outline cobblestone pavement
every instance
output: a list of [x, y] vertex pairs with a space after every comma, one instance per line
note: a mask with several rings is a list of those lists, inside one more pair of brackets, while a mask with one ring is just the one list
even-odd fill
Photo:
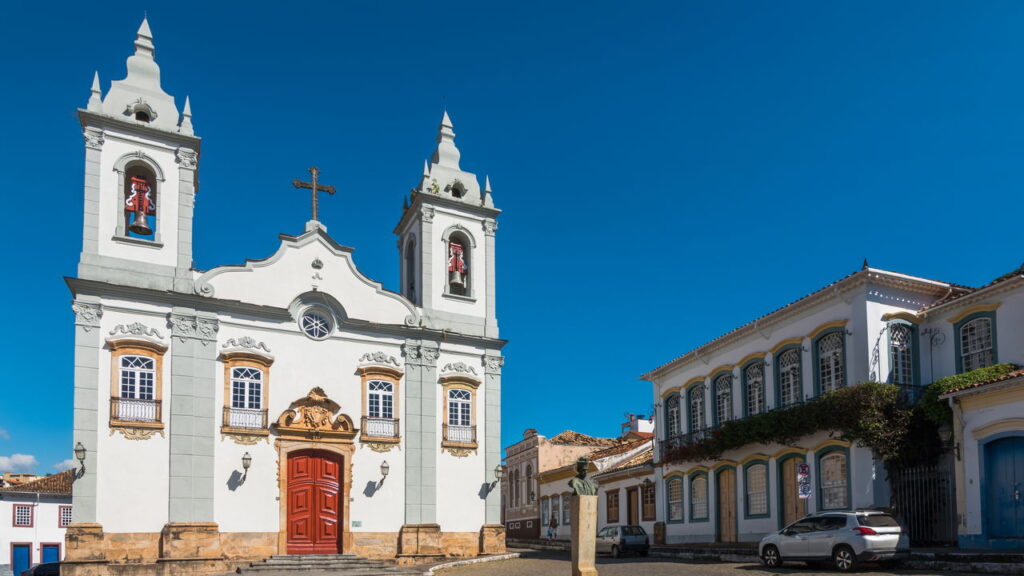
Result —
[[[708, 563], [656, 558], [631, 558], [615, 559], [598, 556], [597, 565], [600, 576], [678, 576], [682, 575], [705, 576], [752, 576], [762, 574], [798, 574], [802, 576], [836, 576], [839, 572], [808, 568], [799, 563], [770, 571], [759, 564], [749, 563]], [[571, 576], [571, 567], [568, 553], [527, 551], [518, 559], [488, 562], [438, 571], [438, 576]], [[858, 572], [870, 576], [921, 575], [936, 576], [968, 575], [963, 572], [929, 571], [910, 570], [886, 571], [876, 567], [866, 566]]]

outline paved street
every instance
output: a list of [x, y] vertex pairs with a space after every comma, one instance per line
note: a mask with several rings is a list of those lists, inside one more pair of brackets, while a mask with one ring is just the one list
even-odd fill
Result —
[[[613, 559], [599, 556], [597, 563], [600, 576], [671, 576], [688, 575], [701, 576], [775, 574], [798, 574], [802, 576], [835, 576], [839, 572], [823, 570], [812, 570], [799, 564], [775, 570], [767, 570], [759, 564], [747, 563], [705, 563], [653, 558], [635, 558]], [[438, 574], [444, 576], [568, 576], [572, 573], [568, 553], [537, 552], [524, 552], [524, 557], [519, 559], [490, 562], [444, 570]], [[968, 573], [960, 572], [901, 570], [895, 572], [869, 568], [860, 572], [872, 576], [917, 575], [952, 576]]]

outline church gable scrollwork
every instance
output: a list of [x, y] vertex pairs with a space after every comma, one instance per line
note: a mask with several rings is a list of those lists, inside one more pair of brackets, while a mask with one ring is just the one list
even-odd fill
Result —
[[465, 374], [475, 376], [477, 376], [476, 368], [463, 362], [455, 362], [451, 363], [445, 364], [441, 370], [442, 374], [452, 373]]
[[314, 387], [306, 397], [294, 401], [289, 409], [283, 412], [272, 427], [278, 436], [287, 438], [340, 443], [351, 443], [357, 432], [350, 417], [340, 412], [341, 406], [328, 397], [321, 387]]
[[381, 351], [371, 352], [363, 354], [358, 361], [363, 364], [373, 364], [392, 367], [396, 368], [400, 368], [400, 365], [396, 358]]
[[227, 349], [231, 348], [242, 349], [247, 349], [259, 352], [259, 350], [269, 354], [271, 351], [264, 342], [255, 339], [249, 336], [243, 336], [241, 337], [228, 339], [223, 345], [222, 348]]
[[109, 336], [144, 336], [153, 337], [157, 339], [163, 339], [163, 336], [157, 329], [151, 328], [139, 322], [135, 322], [128, 325], [119, 324], [109, 332]]

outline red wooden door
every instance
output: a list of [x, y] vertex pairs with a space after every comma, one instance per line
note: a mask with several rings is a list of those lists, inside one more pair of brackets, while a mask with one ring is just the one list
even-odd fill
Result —
[[333, 454], [315, 451], [301, 451], [288, 456], [288, 538], [287, 549], [289, 554], [336, 554], [340, 552], [341, 484], [341, 458]]

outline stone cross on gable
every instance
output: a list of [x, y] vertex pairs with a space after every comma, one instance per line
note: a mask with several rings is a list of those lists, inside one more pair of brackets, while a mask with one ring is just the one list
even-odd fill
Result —
[[318, 176], [320, 172], [316, 166], [308, 168], [311, 175], [311, 182], [305, 182], [298, 179], [293, 180], [294, 187], [300, 189], [310, 189], [312, 196], [312, 221], [318, 221], [318, 199], [317, 192], [325, 192], [331, 195], [335, 194], [336, 190], [333, 186], [320, 184], [318, 182]]

